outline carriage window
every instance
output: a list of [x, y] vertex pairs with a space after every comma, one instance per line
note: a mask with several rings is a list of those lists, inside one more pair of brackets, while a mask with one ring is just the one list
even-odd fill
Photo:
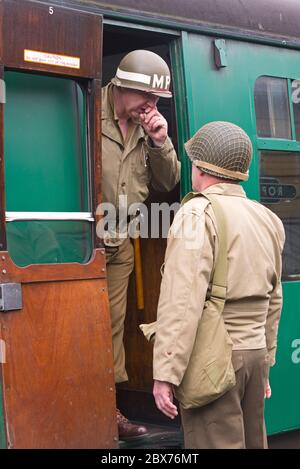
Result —
[[257, 133], [258, 137], [292, 139], [290, 117], [288, 91], [288, 84], [286, 79], [277, 78], [262, 76], [257, 79], [255, 83], [254, 95], [255, 109], [256, 113]]
[[4, 125], [5, 132], [4, 143], [6, 211], [8, 251], [16, 264], [22, 266], [39, 263], [76, 262], [84, 263], [90, 258], [92, 251], [92, 226], [88, 193], [89, 189], [86, 144], [86, 125], [85, 96], [79, 84], [75, 80], [26, 73], [7, 71], [5, 75], [7, 94], [7, 101], [5, 106]]
[[283, 256], [283, 279], [287, 280], [291, 280], [300, 278], [300, 153], [273, 151], [261, 152], [260, 167], [260, 192], [261, 202], [278, 215], [284, 224], [286, 235], [286, 239]]

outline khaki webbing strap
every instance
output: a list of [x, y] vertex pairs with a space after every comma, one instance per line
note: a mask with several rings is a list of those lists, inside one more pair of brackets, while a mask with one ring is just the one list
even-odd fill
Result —
[[[215, 216], [217, 224], [219, 246], [219, 250], [215, 266], [212, 283], [211, 298], [213, 298], [215, 306], [221, 317], [223, 312], [225, 303], [227, 286], [227, 268], [228, 264], [227, 259], [227, 230], [226, 221], [221, 207], [214, 196], [195, 192], [190, 192], [182, 199], [182, 205], [195, 197], [203, 196], [211, 203]], [[154, 340], [157, 328], [157, 321], [149, 324], [140, 324], [139, 328], [140, 328], [148, 341]]]
[[214, 275], [213, 273], [211, 296], [221, 299], [225, 301], [226, 297], [227, 283], [227, 272], [228, 268], [227, 253], [227, 229], [226, 222], [223, 211], [220, 205], [215, 196], [208, 194], [203, 194], [210, 202], [216, 219], [217, 225], [219, 245], [218, 254], [216, 261]]
[[227, 272], [228, 268], [227, 257], [227, 226], [223, 211], [216, 197], [211, 194], [205, 194], [197, 192], [190, 192], [183, 198], [182, 203], [183, 204], [187, 202], [193, 198], [201, 196], [206, 198], [210, 202], [216, 218], [219, 244], [218, 256], [217, 257], [212, 282], [211, 296], [220, 300], [218, 303], [220, 314], [222, 314], [226, 297], [227, 285]]

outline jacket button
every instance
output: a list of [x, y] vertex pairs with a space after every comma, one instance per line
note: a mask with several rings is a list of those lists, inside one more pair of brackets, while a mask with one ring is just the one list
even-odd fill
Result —
[[126, 186], [126, 183], [124, 182], [122, 182], [121, 186], [124, 187]]

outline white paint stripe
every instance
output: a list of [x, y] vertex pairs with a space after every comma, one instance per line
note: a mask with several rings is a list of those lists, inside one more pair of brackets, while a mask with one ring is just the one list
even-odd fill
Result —
[[2, 364], [6, 363], [6, 348], [4, 340], [0, 339], [0, 363]]
[[150, 85], [152, 77], [148, 75], [137, 73], [130, 72], [124, 71], [119, 68], [118, 69], [116, 75], [118, 79], [124, 79], [129, 81], [133, 81], [148, 84], [146, 85]]
[[91, 222], [94, 221], [93, 214], [89, 212], [6, 212], [6, 221], [8, 222], [22, 220], [60, 220], [87, 221]]

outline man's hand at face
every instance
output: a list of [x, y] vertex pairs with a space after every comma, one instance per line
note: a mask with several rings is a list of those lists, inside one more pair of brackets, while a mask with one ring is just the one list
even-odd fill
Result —
[[174, 419], [178, 414], [177, 407], [173, 403], [173, 392], [171, 383], [160, 381], [154, 380], [153, 394], [154, 396], [157, 408], [169, 418]]
[[140, 122], [146, 132], [153, 142], [154, 146], [159, 147], [163, 146], [167, 137], [168, 133], [168, 125], [166, 119], [159, 112], [156, 107], [153, 108], [151, 107], [146, 108], [145, 113], [140, 114]]

